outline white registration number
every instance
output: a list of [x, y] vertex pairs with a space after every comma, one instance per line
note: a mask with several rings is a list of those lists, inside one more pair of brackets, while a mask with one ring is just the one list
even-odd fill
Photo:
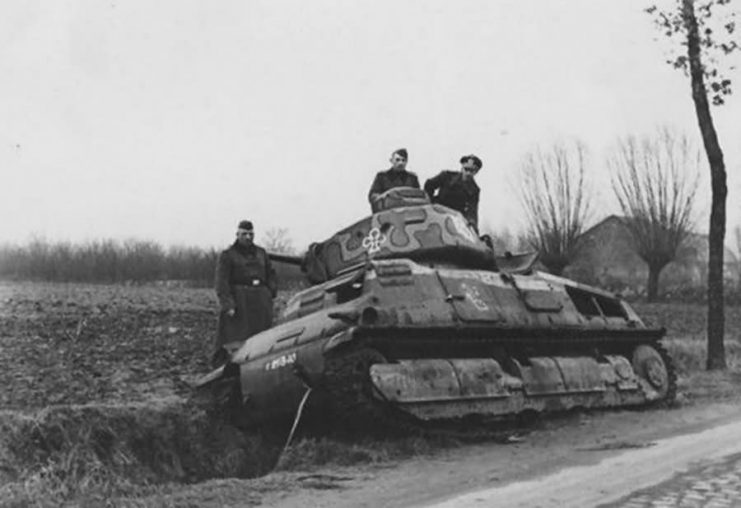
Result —
[[265, 370], [267, 371], [285, 367], [292, 364], [296, 361], [296, 352], [284, 355], [283, 355], [274, 359], [270, 361], [265, 364]]

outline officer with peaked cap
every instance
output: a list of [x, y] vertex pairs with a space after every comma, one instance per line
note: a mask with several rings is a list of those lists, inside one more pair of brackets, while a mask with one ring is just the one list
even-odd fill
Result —
[[478, 210], [480, 190], [474, 178], [483, 165], [481, 159], [475, 155], [471, 154], [462, 156], [460, 160], [461, 168], [459, 172], [444, 170], [434, 177], [429, 179], [425, 182], [424, 189], [434, 203], [440, 204], [461, 212], [468, 222], [478, 231]]

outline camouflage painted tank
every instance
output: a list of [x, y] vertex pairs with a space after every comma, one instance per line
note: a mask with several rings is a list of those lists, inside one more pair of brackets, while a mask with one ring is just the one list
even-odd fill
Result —
[[277, 325], [233, 347], [230, 361], [200, 380], [200, 386], [219, 386], [238, 423], [245, 426], [292, 419], [308, 387], [313, 388], [313, 412], [355, 421], [430, 426], [473, 418], [486, 422], [524, 413], [558, 411], [575, 407], [598, 408], [646, 405], [674, 399], [676, 389], [673, 362], [660, 343], [665, 329], [647, 327], [630, 306], [616, 295], [559, 277], [531, 270], [535, 255], [497, 258], [458, 212], [428, 202], [422, 190], [397, 189], [386, 194], [386, 207], [312, 247], [302, 260], [276, 255], [277, 260], [301, 263], [314, 285], [292, 297]]

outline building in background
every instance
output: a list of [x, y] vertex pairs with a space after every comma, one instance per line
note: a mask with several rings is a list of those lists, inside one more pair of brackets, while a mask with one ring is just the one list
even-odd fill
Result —
[[[645, 293], [648, 275], [648, 267], [645, 261], [633, 250], [631, 234], [623, 219], [616, 215], [611, 215], [588, 230], [583, 234], [577, 259], [566, 270], [564, 275], [586, 283], [599, 285], [600, 287], [630, 295]], [[692, 234], [680, 250], [676, 260], [670, 263], [662, 270], [659, 280], [659, 294], [674, 292], [688, 288], [701, 288], [707, 285], [708, 248], [708, 235]], [[739, 287], [739, 261], [737, 255], [726, 246], [724, 257], [725, 277], [729, 287]]]

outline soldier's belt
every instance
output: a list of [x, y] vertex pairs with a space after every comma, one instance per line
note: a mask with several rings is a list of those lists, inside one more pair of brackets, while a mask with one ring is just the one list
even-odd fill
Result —
[[249, 280], [245, 283], [239, 284], [234, 284], [233, 286], [237, 288], [247, 288], [263, 286], [265, 285], [264, 281], [258, 278], [257, 278]]

